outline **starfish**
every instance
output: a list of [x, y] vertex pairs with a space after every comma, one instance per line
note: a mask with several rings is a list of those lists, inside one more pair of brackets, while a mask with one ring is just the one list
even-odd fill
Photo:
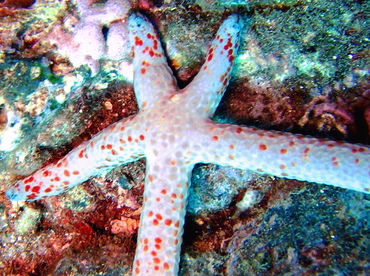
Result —
[[366, 193], [370, 192], [369, 170], [370, 166], [370, 149], [364, 146], [313, 138], [281, 132], [260, 130], [253, 128], [215, 122], [211, 119], [221, 99], [228, 84], [234, 59], [237, 52], [240, 32], [243, 26], [241, 17], [232, 14], [222, 23], [208, 52], [206, 60], [198, 74], [189, 85], [182, 89], [177, 88], [176, 80], [168, 66], [159, 38], [154, 28], [146, 18], [141, 15], [133, 13], [129, 18], [130, 41], [133, 48], [134, 60], [134, 88], [140, 111], [136, 114], [111, 125], [67, 154], [64, 158], [37, 171], [30, 176], [13, 184], [6, 193], [11, 200], [36, 200], [46, 196], [58, 195], [104, 170], [145, 157], [147, 166], [146, 171], [145, 186], [136, 253], [133, 268], [133, 275], [178, 275], [179, 264], [183, 229], [190, 175], [195, 164], [200, 163], [212, 163], [256, 171], [281, 177], [308, 181], [350, 189]]

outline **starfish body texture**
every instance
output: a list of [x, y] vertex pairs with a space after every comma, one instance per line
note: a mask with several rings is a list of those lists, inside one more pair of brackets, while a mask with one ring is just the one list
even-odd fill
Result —
[[190, 175], [195, 163], [213, 163], [270, 174], [277, 176], [331, 185], [367, 193], [370, 192], [369, 170], [370, 166], [370, 149], [363, 146], [312, 138], [280, 132], [260, 130], [253, 128], [214, 122], [211, 118], [224, 93], [229, 80], [233, 61], [237, 52], [240, 31], [242, 27], [241, 17], [233, 14], [223, 22], [208, 52], [206, 60], [199, 73], [188, 86], [180, 90], [168, 65], [156, 31], [145, 17], [133, 13], [129, 19], [130, 40], [134, 55], [134, 88], [140, 110], [138, 114], [124, 119], [108, 127], [72, 151], [62, 159], [37, 171], [30, 176], [15, 183], [6, 193], [11, 200], [35, 200], [40, 198], [59, 194], [97, 174], [102, 170], [145, 157], [147, 162], [144, 196], [135, 259], [133, 269], [133, 275], [177, 275], [179, 263], [186, 204]]

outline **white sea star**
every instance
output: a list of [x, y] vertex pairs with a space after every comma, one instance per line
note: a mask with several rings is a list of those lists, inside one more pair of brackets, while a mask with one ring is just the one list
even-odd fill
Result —
[[136, 115], [124, 119], [110, 126], [72, 151], [62, 159], [36, 172], [27, 178], [16, 183], [6, 192], [11, 200], [35, 200], [45, 196], [56, 195], [84, 181], [101, 170], [146, 157], [147, 163], [144, 199], [133, 271], [133, 275], [177, 275], [185, 212], [186, 201], [191, 171], [196, 163], [213, 163], [271, 174], [276, 176], [332, 185], [364, 192], [370, 192], [369, 170], [370, 158], [370, 149], [363, 146], [312, 138], [286, 133], [267, 131], [215, 122], [210, 119], [221, 99], [229, 80], [232, 65], [238, 46], [239, 34], [242, 27], [241, 18], [236, 15], [231, 16], [223, 22], [208, 52], [206, 61], [193, 81], [182, 90], [178, 89], [175, 78], [167, 64], [158, 36], [149, 21], [140, 15], [132, 14], [129, 20], [130, 38], [134, 53], [134, 86], [140, 112]]

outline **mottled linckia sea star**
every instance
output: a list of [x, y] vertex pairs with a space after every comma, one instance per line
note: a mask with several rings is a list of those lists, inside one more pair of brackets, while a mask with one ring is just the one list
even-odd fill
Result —
[[56, 195], [84, 181], [101, 170], [145, 157], [147, 162], [144, 197], [136, 252], [133, 269], [133, 275], [177, 275], [179, 262], [186, 203], [191, 171], [196, 163], [213, 163], [271, 174], [276, 176], [321, 183], [370, 193], [369, 169], [370, 161], [370, 149], [366, 147], [278, 132], [259, 130], [253, 128], [217, 123], [210, 119], [221, 99], [229, 80], [232, 65], [238, 46], [239, 34], [242, 27], [241, 18], [233, 14], [223, 22], [208, 52], [206, 61], [193, 81], [183, 89], [179, 90], [167, 62], [157, 34], [147, 19], [140, 15], [132, 14], [129, 19], [130, 40], [133, 47], [134, 57], [134, 86], [140, 112], [136, 115], [124, 119], [108, 127], [72, 151], [62, 159], [37, 171], [30, 176], [14, 184], [6, 193], [11, 200], [35, 200], [45, 196]]

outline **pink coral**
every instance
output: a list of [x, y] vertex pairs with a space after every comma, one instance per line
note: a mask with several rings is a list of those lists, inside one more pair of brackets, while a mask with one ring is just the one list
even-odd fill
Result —
[[[59, 53], [63, 56], [68, 57], [73, 66], [78, 67], [82, 65], [88, 65], [94, 76], [99, 70], [99, 58], [106, 57], [118, 60], [129, 54], [127, 39], [127, 28], [124, 20], [131, 6], [129, 1], [108, 0], [104, 5], [92, 4], [86, 0], [78, 0], [77, 6], [80, 17], [80, 20], [75, 26], [72, 20], [65, 19], [63, 25], [57, 25], [48, 37], [52, 44], [56, 44]], [[107, 38], [105, 39], [103, 32], [103, 26], [108, 28]], [[71, 28], [67, 31], [69, 23]]]

